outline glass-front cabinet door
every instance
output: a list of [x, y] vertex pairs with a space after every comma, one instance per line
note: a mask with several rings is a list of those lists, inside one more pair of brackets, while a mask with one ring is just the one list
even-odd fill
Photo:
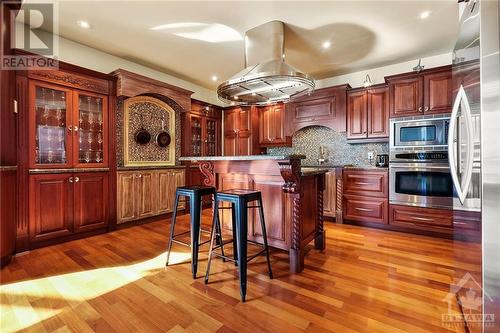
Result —
[[73, 134], [71, 107], [72, 95], [71, 90], [59, 87], [54, 85], [33, 81], [30, 84], [30, 100], [29, 104], [30, 116], [29, 126], [30, 150], [30, 168], [65, 168], [72, 165], [72, 157], [71, 153], [72, 145], [72, 132]]
[[107, 109], [107, 97], [100, 95], [84, 92], [75, 91], [73, 96], [75, 115], [74, 114], [73, 149], [73, 156], [75, 167], [103, 167], [107, 166], [107, 151], [108, 147], [107, 118], [108, 114]]
[[208, 156], [216, 156], [217, 154], [217, 121], [209, 118], [206, 121], [206, 135], [205, 140], [206, 148], [205, 155]]
[[191, 156], [201, 156], [202, 154], [202, 118], [194, 116], [192, 116], [191, 119]]

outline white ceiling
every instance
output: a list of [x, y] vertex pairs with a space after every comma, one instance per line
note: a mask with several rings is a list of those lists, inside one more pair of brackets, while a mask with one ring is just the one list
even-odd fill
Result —
[[[179, 77], [212, 89], [244, 67], [244, 45], [243, 38], [245, 31], [272, 20], [280, 20], [286, 24], [286, 61], [292, 65], [318, 79], [433, 55], [450, 52], [453, 47], [458, 26], [458, 6], [456, 0], [364, 1], [245, 1], [241, 2], [231, 1], [88, 1], [59, 1], [59, 32], [63, 37]], [[86, 30], [81, 28], [75, 23], [79, 20], [87, 20], [93, 28]], [[425, 11], [431, 11], [430, 16], [423, 21], [419, 15]], [[331, 47], [325, 50], [321, 44], [326, 41], [331, 41]], [[160, 25], [169, 25], [167, 29], [151, 30]], [[193, 37], [216, 39], [209, 42], [195, 39]], [[211, 81], [214, 74], [219, 78], [218, 82]]]

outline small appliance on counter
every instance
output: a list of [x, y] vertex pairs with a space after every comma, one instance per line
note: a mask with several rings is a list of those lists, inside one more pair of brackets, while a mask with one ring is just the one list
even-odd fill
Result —
[[388, 167], [389, 163], [389, 155], [387, 154], [380, 154], [376, 156], [376, 161], [375, 163], [377, 167]]

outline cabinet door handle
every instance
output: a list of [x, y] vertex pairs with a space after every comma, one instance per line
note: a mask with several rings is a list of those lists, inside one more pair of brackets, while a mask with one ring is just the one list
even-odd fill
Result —
[[429, 107], [427, 106], [425, 106], [424, 110], [425, 112], [429, 111]]
[[16, 114], [18, 114], [18, 101], [16, 100], [14, 100], [14, 111], [12, 111]]
[[79, 182], [80, 178], [79, 180], [79, 177], [76, 176], [74, 179], [75, 183]]
[[422, 107], [421, 105], [418, 109], [419, 112], [422, 112]]
[[73, 131], [78, 131], [79, 127], [77, 126], [73, 126]]
[[365, 208], [355, 207], [356, 210], [363, 211], [372, 211], [372, 209]]
[[413, 216], [411, 218], [415, 220], [426, 221], [432, 221], [434, 220], [430, 218], [426, 218]]
[[366, 182], [355, 182], [355, 184], [360, 185], [370, 185], [370, 183]]
[[68, 126], [67, 128], [69, 132], [72, 132], [73, 130], [72, 126]]
[[142, 178], [142, 174], [138, 174], [137, 176], [138, 178]]
[[73, 177], [69, 177], [68, 181], [69, 183], [73, 183]]

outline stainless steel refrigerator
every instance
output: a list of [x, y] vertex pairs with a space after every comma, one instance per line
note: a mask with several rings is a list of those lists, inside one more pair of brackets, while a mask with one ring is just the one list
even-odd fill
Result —
[[[500, 139], [500, 56], [499, 52], [500, 36], [500, 17], [499, 0], [470, 0], [466, 5], [460, 20], [459, 32], [453, 55], [453, 74], [452, 79], [454, 102], [448, 134], [449, 159], [455, 191], [454, 203], [455, 251], [455, 266], [460, 268], [455, 270], [454, 283], [449, 293], [455, 296], [459, 308], [470, 332], [500, 332]], [[464, 231], [467, 227], [472, 230], [476, 228], [481, 229], [481, 239], [468, 239], [464, 242]]]

